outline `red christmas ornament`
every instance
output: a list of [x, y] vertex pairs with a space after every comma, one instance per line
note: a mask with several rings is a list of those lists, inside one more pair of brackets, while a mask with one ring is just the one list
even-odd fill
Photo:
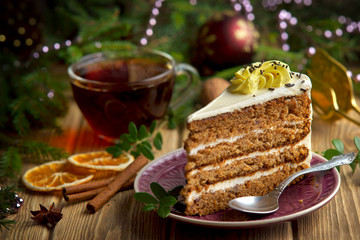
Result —
[[194, 52], [194, 58], [192, 64], [196, 66], [202, 75], [210, 75], [215, 71], [224, 69], [247, 63], [250, 63], [258, 44], [259, 34], [253, 23], [245, 18], [234, 13], [223, 13], [212, 16], [200, 29], [196, 40]]

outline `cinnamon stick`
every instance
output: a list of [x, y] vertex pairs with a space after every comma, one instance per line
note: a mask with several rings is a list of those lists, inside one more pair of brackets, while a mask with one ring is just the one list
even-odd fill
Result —
[[71, 194], [68, 195], [66, 194], [63, 195], [65, 200], [68, 202], [78, 202], [87, 200], [91, 199], [105, 189], [105, 187], [102, 187], [94, 189], [88, 191]]
[[116, 177], [110, 177], [112, 178], [108, 178], [96, 181], [92, 181], [87, 183], [82, 184], [63, 188], [63, 194], [65, 195], [76, 193], [84, 192], [102, 187], [106, 186], [107, 185], [112, 182], [115, 178]]
[[[101, 186], [101, 187], [93, 189], [90, 189], [86, 191], [71, 193], [72, 194], [67, 194], [67, 192], [63, 192], [63, 196], [66, 201], [69, 202], [78, 202], [87, 200], [91, 199], [101, 192], [103, 189], [104, 191], [105, 186]], [[134, 182], [135, 178], [134, 176], [133, 178], [129, 180], [126, 184], [124, 184], [120, 190], [125, 190], [131, 188]]]
[[110, 200], [110, 198], [116, 194], [116, 192], [120, 190], [123, 185], [136, 175], [137, 172], [148, 163], [148, 159], [141, 155], [137, 158], [136, 158], [134, 162], [130, 164], [127, 168], [117, 175], [113, 182], [112, 182], [108, 185], [94, 198], [87, 204], [87, 209], [92, 213], [94, 213], [103, 206], [106, 202]]

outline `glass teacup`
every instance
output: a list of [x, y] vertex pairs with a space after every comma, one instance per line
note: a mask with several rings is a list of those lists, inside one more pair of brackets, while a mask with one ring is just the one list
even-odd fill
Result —
[[85, 56], [68, 68], [68, 72], [71, 78], [71, 84], [74, 98], [85, 118], [96, 134], [103, 138], [111, 140], [117, 138], [123, 133], [128, 132], [128, 123], [132, 120], [138, 127], [142, 124], [149, 125], [153, 120], [163, 118], [167, 111], [171, 99], [174, 86], [177, 75], [184, 73], [189, 76], [189, 82], [198, 81], [199, 77], [197, 71], [189, 65], [184, 63], [176, 64], [175, 60], [168, 54], [157, 50], [140, 49], [130, 51], [100, 52]]

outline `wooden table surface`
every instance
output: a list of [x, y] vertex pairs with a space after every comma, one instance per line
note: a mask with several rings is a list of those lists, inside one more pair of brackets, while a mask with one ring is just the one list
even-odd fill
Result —
[[[341, 170], [341, 186], [339, 191], [333, 199], [323, 207], [307, 215], [295, 220], [264, 227], [247, 229], [220, 229], [197, 226], [170, 219], [160, 219], [155, 212], [142, 212], [143, 205], [133, 198], [134, 190], [130, 189], [116, 194], [104, 207], [94, 214], [87, 213], [85, 202], [66, 205], [61, 194], [45, 194], [26, 190], [18, 194], [24, 199], [24, 203], [19, 212], [9, 217], [17, 222], [10, 231], [4, 230], [0, 234], [0, 239], [138, 239], [256, 239], [328, 239], [359, 239], [360, 233], [360, 168], [353, 174], [349, 166], [343, 166]], [[75, 104], [71, 102], [69, 112], [65, 118], [61, 120], [64, 131], [61, 136], [43, 130], [32, 137], [44, 141], [52, 145], [64, 148], [69, 153], [75, 153], [99, 150], [103, 150], [109, 144], [97, 138], [89, 127]], [[337, 138], [343, 141], [345, 145], [345, 152], [356, 151], [351, 139], [360, 135], [360, 127], [344, 119], [331, 123], [323, 121], [315, 115], [312, 127], [312, 150], [319, 153], [331, 147], [331, 140]], [[56, 206], [65, 204], [62, 212], [64, 217], [56, 226], [52, 228], [36, 224], [31, 218], [30, 210], [38, 210], [40, 204], [48, 206], [54, 201]], [[162, 130], [164, 142], [163, 149], [155, 154], [158, 156], [181, 147], [186, 133], [182, 126], [174, 130]], [[35, 165], [25, 164], [23, 171]]]

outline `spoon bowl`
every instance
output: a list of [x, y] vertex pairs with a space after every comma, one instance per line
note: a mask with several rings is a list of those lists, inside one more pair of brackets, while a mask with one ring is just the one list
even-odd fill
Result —
[[279, 209], [278, 199], [281, 194], [288, 184], [298, 177], [304, 174], [318, 171], [322, 171], [331, 169], [334, 167], [338, 166], [352, 163], [355, 158], [355, 153], [347, 153], [349, 154], [344, 154], [333, 157], [331, 160], [318, 164], [295, 173], [287, 178], [281, 183], [271, 192], [263, 196], [249, 196], [237, 198], [230, 201], [229, 205], [232, 209], [250, 213], [262, 214], [266, 214], [274, 212]]
[[270, 195], [271, 194], [267, 194], [263, 196], [249, 196], [235, 199], [229, 202], [230, 207], [236, 210], [240, 210], [240, 211], [252, 213], [265, 214], [270, 213], [275, 211], [279, 209], [278, 198], [274, 194]]

